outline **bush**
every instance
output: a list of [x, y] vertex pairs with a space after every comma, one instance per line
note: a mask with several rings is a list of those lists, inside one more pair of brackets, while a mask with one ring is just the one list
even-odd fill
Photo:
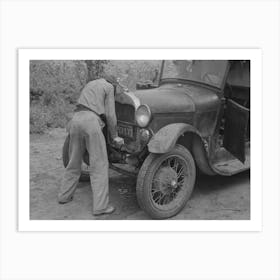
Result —
[[124, 85], [130, 90], [135, 90], [137, 82], [152, 81], [155, 75], [155, 70], [158, 69], [159, 71], [160, 63], [162, 61], [156, 60], [128, 60], [126, 61], [122, 60], [120, 61], [116, 60], [112, 60], [104, 66], [104, 71], [113, 75], [120, 78], [123, 85]]
[[47, 128], [48, 119], [50, 118], [50, 114], [47, 112], [46, 107], [45, 107], [40, 104], [37, 104], [30, 107], [30, 133], [44, 133]]
[[120, 78], [122, 83], [131, 90], [135, 90], [136, 82], [150, 80], [154, 79], [155, 69], [159, 69], [160, 61], [155, 61], [149, 60], [143, 61], [135, 60], [119, 61], [115, 60], [107, 61], [92, 61], [70, 60], [65, 61], [53, 60], [34, 60], [30, 62], [30, 133], [43, 133], [49, 128], [64, 127], [72, 116], [75, 103], [90, 74], [93, 76], [103, 71]]
[[72, 102], [76, 100], [81, 90], [86, 83], [87, 75], [87, 70], [85, 62], [76, 60], [77, 61], [64, 61], [54, 60], [50, 61], [46, 60], [45, 61], [39, 60], [34, 60], [30, 62], [30, 86], [31, 100], [36, 99], [41, 96], [46, 96], [47, 99], [50, 95], [50, 100], [54, 94]]
[[66, 125], [73, 115], [74, 105], [72, 105], [68, 102], [54, 95], [50, 101], [48, 96], [48, 98], [42, 97], [39, 101], [32, 103], [30, 107], [30, 133], [43, 133], [49, 128], [65, 127]]

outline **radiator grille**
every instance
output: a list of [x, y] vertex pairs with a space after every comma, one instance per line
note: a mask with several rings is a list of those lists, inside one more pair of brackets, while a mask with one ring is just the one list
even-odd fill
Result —
[[128, 104], [123, 104], [116, 102], [116, 113], [117, 119], [118, 121], [122, 121], [134, 124], [135, 122], [135, 110], [133, 106]]

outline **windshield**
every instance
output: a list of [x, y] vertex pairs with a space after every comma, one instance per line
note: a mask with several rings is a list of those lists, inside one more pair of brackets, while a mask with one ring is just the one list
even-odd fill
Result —
[[221, 88], [224, 78], [226, 72], [228, 60], [166, 60], [164, 62], [162, 75], [161, 79], [178, 79], [189, 80], [198, 82]]

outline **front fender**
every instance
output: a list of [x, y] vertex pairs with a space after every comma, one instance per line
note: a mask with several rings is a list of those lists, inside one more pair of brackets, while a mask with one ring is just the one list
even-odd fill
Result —
[[176, 124], [171, 124], [166, 126], [162, 128], [153, 136], [148, 144], [148, 148], [149, 152], [154, 153], [165, 153], [170, 151], [175, 145], [179, 137], [185, 133], [186, 132], [192, 132], [200, 136], [200, 133], [191, 125], [183, 123], [174, 123]]

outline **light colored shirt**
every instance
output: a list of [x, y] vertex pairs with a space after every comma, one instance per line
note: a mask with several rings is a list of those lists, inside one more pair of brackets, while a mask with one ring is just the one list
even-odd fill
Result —
[[114, 88], [112, 84], [108, 83], [105, 79], [98, 79], [90, 82], [84, 87], [78, 100], [78, 104], [80, 104], [87, 107], [98, 114], [98, 115], [105, 114], [108, 128], [110, 133], [111, 138], [113, 139], [118, 136], [117, 131], [117, 122], [115, 110]]

